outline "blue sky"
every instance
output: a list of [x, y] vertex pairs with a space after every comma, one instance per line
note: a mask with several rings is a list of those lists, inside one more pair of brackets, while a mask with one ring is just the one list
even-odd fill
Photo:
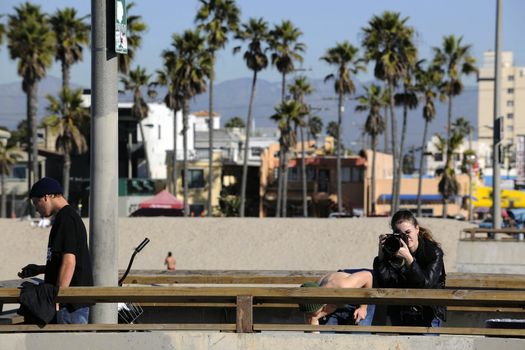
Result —
[[[311, 78], [322, 78], [331, 72], [329, 67], [318, 59], [328, 48], [343, 40], [349, 40], [353, 45], [359, 46], [361, 29], [373, 15], [388, 10], [400, 12], [418, 32], [417, 44], [422, 58], [430, 58], [432, 46], [440, 46], [442, 37], [449, 34], [462, 35], [465, 43], [472, 44], [472, 53], [480, 62], [484, 51], [494, 49], [494, 33], [496, 0], [324, 0], [320, 1], [306, 0], [237, 0], [243, 22], [252, 17], [264, 17], [272, 26], [284, 19], [289, 19], [304, 32], [302, 40], [307, 46], [303, 67], [310, 70], [305, 73]], [[142, 47], [138, 52], [135, 64], [140, 64], [152, 72], [161, 66], [160, 54], [162, 50], [169, 47], [172, 34], [194, 26], [193, 20], [197, 9], [200, 5], [197, 0], [136, 0], [135, 13], [142, 15], [149, 28]], [[516, 65], [525, 67], [525, 22], [522, 17], [525, 12], [525, 0], [503, 0], [503, 49], [513, 51]], [[216, 70], [216, 78], [218, 82], [231, 79], [251, 76], [242, 59], [242, 55], [231, 55], [233, 45], [229, 45], [226, 49], [220, 52]], [[40, 0], [31, 2], [41, 5], [44, 11], [51, 13], [58, 8], [74, 6], [82, 16], [89, 13], [91, 2], [86, 0]], [[0, 83], [19, 81], [15, 62], [9, 59], [5, 43], [0, 49]], [[90, 80], [90, 54], [87, 48], [84, 62], [73, 66], [72, 82], [88, 87]], [[0, 14], [12, 14], [14, 7], [24, 2], [17, 0], [0, 0]], [[274, 68], [261, 72], [260, 78], [277, 82], [279, 77]], [[49, 71], [50, 75], [60, 77], [60, 66], [55, 63]], [[364, 73], [357, 78], [364, 81], [371, 79], [371, 73]], [[467, 83], [475, 84], [474, 78]], [[1, 21], [6, 22], [6, 17], [1, 17]]]

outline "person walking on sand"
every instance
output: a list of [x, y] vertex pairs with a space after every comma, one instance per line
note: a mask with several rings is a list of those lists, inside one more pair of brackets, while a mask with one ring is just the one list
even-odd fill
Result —
[[168, 252], [167, 256], [164, 263], [167, 267], [167, 270], [175, 270], [176, 268], [176, 259], [172, 256], [172, 252]]

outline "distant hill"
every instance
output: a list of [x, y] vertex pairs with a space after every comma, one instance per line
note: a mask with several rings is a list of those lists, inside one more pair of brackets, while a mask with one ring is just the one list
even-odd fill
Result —
[[[222, 82], [216, 85], [214, 90], [215, 96], [214, 107], [215, 111], [221, 114], [223, 124], [232, 117], [237, 116], [245, 119], [247, 115], [251, 84], [251, 78], [242, 78]], [[26, 117], [26, 97], [21, 88], [21, 83], [0, 84], [0, 124], [11, 129], [16, 129], [17, 124]], [[281, 83], [259, 79], [257, 83], [253, 114], [256, 127], [274, 127], [275, 123], [268, 118], [275, 113], [274, 107], [281, 100]], [[326, 127], [329, 121], [337, 120], [337, 100], [333, 88], [333, 82], [325, 83], [321, 80], [313, 80], [314, 93], [307, 97], [307, 102], [314, 108], [314, 113], [322, 118]], [[356, 151], [363, 147], [364, 138], [360, 134], [367, 116], [365, 113], [355, 113], [356, 101], [346, 99], [343, 117], [343, 130], [345, 146]], [[465, 92], [453, 100], [453, 117], [463, 116], [476, 126], [477, 112], [477, 87], [466, 87]], [[61, 87], [61, 78], [49, 76], [40, 82], [38, 91], [39, 101], [37, 114], [39, 121], [45, 114], [45, 109], [47, 105], [46, 94], [56, 95]], [[413, 145], [420, 146], [423, 127], [423, 120], [421, 116], [421, 106], [417, 109], [409, 112], [408, 121], [407, 145]], [[447, 113], [447, 104], [437, 101], [437, 116], [434, 122], [430, 125], [429, 136], [437, 132], [445, 132]], [[191, 110], [208, 110], [208, 94], [204, 93], [191, 102]], [[363, 92], [363, 82], [356, 81], [357, 93], [352, 98], [359, 95]], [[401, 130], [402, 110], [398, 109], [396, 113], [398, 121], [398, 130]], [[166, 88], [159, 88], [157, 99], [162, 100], [166, 92]], [[121, 100], [131, 100], [131, 96], [127, 94], [119, 96]], [[379, 149], [383, 149], [383, 137], [380, 137]], [[72, 84], [76, 89], [80, 86]]]
[[[22, 81], [14, 83], [0, 84], [0, 125], [5, 126], [9, 129], [12, 130], [17, 128], [18, 123], [26, 118], [27, 102], [26, 94], [22, 91]], [[56, 96], [62, 85], [62, 79], [52, 76], [47, 76], [46, 78], [39, 82], [37, 92], [38, 96], [37, 117], [38, 120], [42, 119], [45, 114], [48, 103], [46, 96], [50, 94]], [[79, 86], [75, 84], [71, 84], [72, 88], [79, 88]]]

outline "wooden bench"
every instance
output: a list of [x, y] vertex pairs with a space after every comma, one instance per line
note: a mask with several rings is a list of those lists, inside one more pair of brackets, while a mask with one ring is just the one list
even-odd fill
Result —
[[[304, 331], [323, 330], [399, 333], [477, 334], [482, 335], [515, 336], [525, 336], [525, 330], [507, 329], [457, 328], [430, 329], [423, 327], [385, 327], [381, 326], [367, 327], [341, 326], [323, 326], [264, 324], [253, 324], [253, 309], [255, 304], [266, 303], [287, 304], [312, 303], [399, 305], [491, 306], [523, 308], [525, 304], [525, 291], [515, 290], [472, 290], [450, 289], [433, 290], [427, 289], [346, 289], [279, 287], [177, 287], [76, 287], [60, 289], [56, 302], [69, 303], [113, 303], [118, 302], [159, 303], [235, 303], [236, 319], [235, 325], [193, 324], [165, 326], [157, 324], [125, 325], [49, 325], [41, 329], [28, 325], [0, 325], [0, 332], [62, 331], [67, 330], [91, 331], [141, 330], [214, 329], [224, 331], [235, 331], [241, 333], [276, 330]], [[1, 288], [0, 293], [0, 302], [9, 303], [17, 303], [21, 290], [13, 288]]]

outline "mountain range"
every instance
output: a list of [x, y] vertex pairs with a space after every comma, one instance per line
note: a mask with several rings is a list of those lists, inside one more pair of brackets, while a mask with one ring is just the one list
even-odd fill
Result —
[[[246, 119], [251, 86], [251, 78], [242, 78], [222, 82], [215, 85], [214, 90], [214, 110], [222, 116], [221, 121], [222, 125], [232, 117], [237, 116]], [[11, 130], [15, 130], [19, 122], [26, 118], [26, 97], [21, 88], [21, 82], [14, 83], [0, 84], [0, 126], [4, 126]], [[275, 105], [281, 100], [281, 83], [258, 79], [256, 87], [253, 114], [256, 127], [275, 127], [275, 123], [268, 118], [275, 113]], [[366, 83], [355, 81], [356, 87], [356, 94], [345, 100], [345, 107], [343, 115], [343, 142], [346, 147], [357, 150], [366, 146], [362, 143], [366, 140], [362, 135], [362, 129], [367, 117], [367, 113], [355, 112], [356, 102], [354, 97], [363, 94], [363, 87]], [[333, 88], [333, 82], [324, 83], [323, 80], [310, 80], [315, 91], [305, 99], [311, 105], [314, 114], [319, 116], [323, 119], [325, 127], [331, 121], [337, 120], [337, 97]], [[462, 94], [453, 99], [453, 118], [464, 117], [475, 126], [477, 125], [477, 86], [467, 86]], [[47, 100], [45, 96], [49, 94], [56, 95], [62, 86], [60, 78], [48, 76], [39, 83], [38, 90], [38, 110], [37, 117], [40, 121], [46, 113]], [[420, 105], [417, 109], [409, 111], [408, 118], [407, 146], [413, 145], [417, 147], [421, 146], [421, 137], [424, 124], [422, 117], [422, 109]], [[435, 133], [444, 133], [447, 119], [447, 102], [436, 101], [437, 116], [429, 128], [429, 136]], [[204, 93], [191, 101], [191, 111], [208, 110], [208, 94]], [[401, 129], [402, 109], [397, 109], [398, 130]], [[166, 88], [159, 88], [157, 99], [161, 101], [166, 92]], [[121, 101], [131, 101], [130, 93], [118, 96]], [[383, 138], [380, 136], [379, 149], [383, 148]], [[71, 84], [73, 88], [80, 88], [79, 84]]]

